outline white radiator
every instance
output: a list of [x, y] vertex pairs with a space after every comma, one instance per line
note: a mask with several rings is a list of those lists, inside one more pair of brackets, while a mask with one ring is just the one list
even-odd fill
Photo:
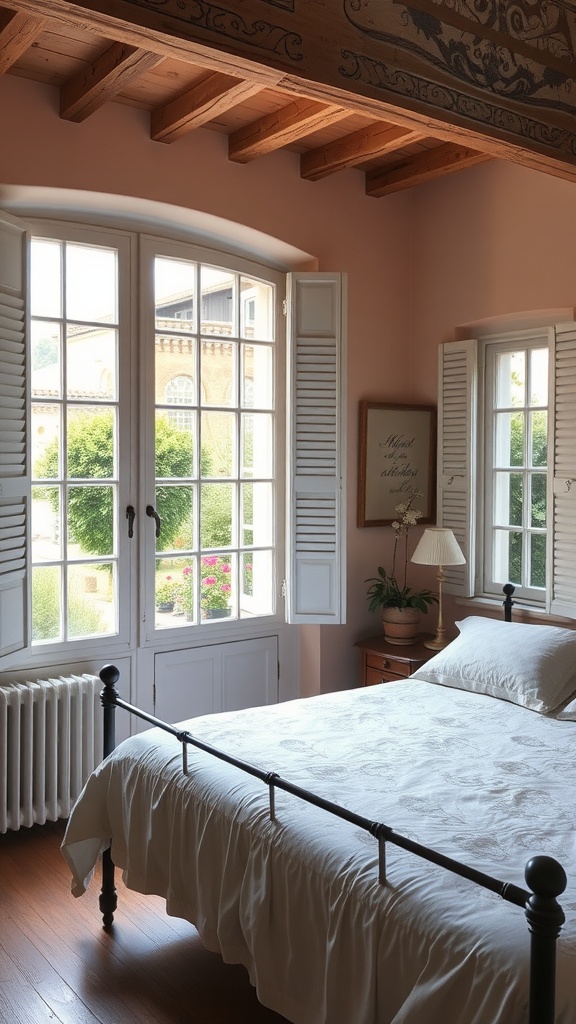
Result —
[[103, 684], [97, 676], [83, 675], [0, 685], [0, 833], [67, 817], [89, 774], [102, 759], [102, 712], [99, 696]]

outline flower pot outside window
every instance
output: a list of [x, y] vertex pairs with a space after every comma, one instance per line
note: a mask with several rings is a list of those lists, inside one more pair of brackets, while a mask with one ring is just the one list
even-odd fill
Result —
[[155, 592], [156, 607], [159, 612], [172, 612], [179, 589], [179, 583], [170, 574], [162, 577], [157, 577]]
[[207, 619], [217, 619], [229, 617], [231, 614], [231, 608], [211, 608], [203, 609], [203, 617]]

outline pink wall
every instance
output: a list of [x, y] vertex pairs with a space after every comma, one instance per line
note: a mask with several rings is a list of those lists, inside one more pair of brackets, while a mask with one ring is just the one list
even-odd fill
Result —
[[436, 398], [436, 361], [438, 344], [453, 339], [457, 326], [521, 312], [576, 306], [576, 189], [574, 184], [499, 160], [449, 177], [414, 191], [412, 234], [412, 316], [413, 368], [415, 388], [423, 400]]
[[[409, 360], [409, 275], [411, 194], [405, 192], [381, 201], [365, 197], [363, 174], [348, 171], [315, 184], [300, 179], [298, 155], [281, 152], [243, 166], [228, 162], [226, 136], [203, 129], [169, 146], [149, 140], [149, 117], [144, 112], [111, 103], [78, 126], [58, 118], [58, 91], [10, 76], [0, 77], [0, 115], [3, 139], [11, 141], [0, 151], [0, 184], [87, 190], [169, 203], [223, 217], [277, 237], [317, 258], [320, 270], [340, 270], [348, 273], [349, 345], [348, 374], [348, 624], [343, 627], [310, 628], [302, 649], [321, 653], [310, 659], [310, 675], [305, 690], [340, 688], [356, 683], [359, 673], [359, 654], [353, 647], [354, 640], [380, 628], [367, 612], [364, 579], [372, 574], [389, 540], [388, 531], [356, 529], [357, 429], [359, 399], [412, 400]], [[0, 188], [0, 204], [10, 190]]]
[[[576, 185], [568, 182], [499, 160], [452, 176], [414, 191], [412, 231], [412, 371], [415, 391], [421, 401], [437, 401], [437, 352], [439, 343], [452, 340], [458, 327], [493, 318], [497, 321], [518, 314], [550, 310], [569, 309], [571, 320], [576, 302]], [[455, 620], [471, 612], [447, 597], [445, 605], [445, 624], [448, 631]], [[474, 336], [473, 328], [466, 336]]]
[[[240, 167], [227, 160], [227, 137], [204, 129], [169, 146], [150, 141], [148, 114], [112, 103], [78, 126], [59, 119], [57, 91], [9, 76], [0, 77], [0, 115], [5, 143], [0, 154], [0, 183], [90, 190], [171, 204], [223, 217], [276, 237], [316, 257], [320, 270], [342, 270], [348, 273], [349, 332], [348, 337], [348, 623], [342, 627], [308, 628], [302, 647], [303, 660], [311, 669], [303, 688], [308, 692], [350, 686], [358, 678], [359, 658], [353, 641], [380, 629], [378, 619], [367, 612], [365, 579], [381, 564], [389, 564], [392, 542], [389, 528], [356, 528], [358, 405], [360, 399], [435, 403], [437, 344], [452, 338], [459, 325], [521, 311], [576, 306], [576, 190], [573, 184], [498, 161], [380, 200], [366, 198], [360, 172], [344, 172], [316, 184], [300, 180], [298, 155], [282, 152]], [[414, 582], [434, 586], [423, 568], [413, 575]], [[457, 610], [449, 608], [446, 625], [450, 627]]]

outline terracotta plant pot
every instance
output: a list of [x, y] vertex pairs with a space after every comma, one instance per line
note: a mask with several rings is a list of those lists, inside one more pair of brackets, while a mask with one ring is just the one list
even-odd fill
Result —
[[382, 611], [382, 619], [385, 638], [389, 643], [399, 645], [407, 645], [414, 642], [420, 631], [421, 612], [417, 609], [408, 607], [404, 608], [384, 607]]

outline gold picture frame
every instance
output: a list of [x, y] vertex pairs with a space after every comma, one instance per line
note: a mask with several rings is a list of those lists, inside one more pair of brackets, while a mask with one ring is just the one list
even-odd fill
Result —
[[357, 525], [363, 527], [390, 525], [397, 517], [396, 506], [406, 500], [414, 489], [423, 492], [416, 505], [424, 513], [418, 524], [434, 523], [436, 514], [436, 430], [437, 414], [436, 407], [386, 403], [362, 400], [359, 405], [359, 469]]

